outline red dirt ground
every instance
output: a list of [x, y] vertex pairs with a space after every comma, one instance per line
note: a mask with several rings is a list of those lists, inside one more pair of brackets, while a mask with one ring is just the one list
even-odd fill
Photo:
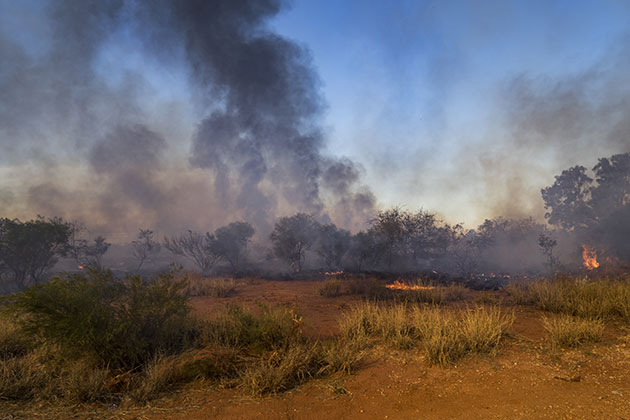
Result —
[[[504, 310], [515, 311], [516, 318], [511, 334], [496, 356], [475, 356], [464, 359], [455, 366], [444, 368], [429, 366], [417, 350], [400, 351], [385, 347], [377, 347], [355, 374], [313, 380], [291, 391], [274, 396], [258, 398], [248, 397], [236, 390], [219, 388], [215, 385], [192, 384], [145, 407], [126, 407], [104, 410], [102, 406], [78, 407], [58, 412], [42, 407], [41, 412], [15, 410], [15, 419], [24, 418], [183, 420], [228, 419], [389, 419], [528, 419], [630, 419], [630, 331], [619, 325], [608, 325], [603, 342], [573, 350], [551, 351], [541, 321], [541, 312], [531, 308], [504, 304]], [[307, 324], [307, 333], [318, 338], [335, 334], [337, 319], [344, 309], [361, 298], [354, 296], [320, 297], [318, 291], [322, 281], [267, 281], [250, 279], [238, 281], [235, 295], [227, 298], [196, 297], [193, 302], [197, 314], [210, 316], [229, 302], [240, 303], [251, 308], [258, 302], [273, 304], [297, 304]], [[481, 294], [472, 290], [467, 300], [472, 305]], [[9, 410], [0, 406], [0, 415]]]

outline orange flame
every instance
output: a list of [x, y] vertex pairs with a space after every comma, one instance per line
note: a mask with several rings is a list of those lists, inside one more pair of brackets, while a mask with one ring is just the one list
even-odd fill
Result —
[[80, 270], [84, 269], [84, 266], [83, 265], [79, 265], [76, 267]]
[[330, 272], [325, 272], [324, 274], [328, 276], [340, 275], [344, 273], [343, 269], [342, 271]]
[[436, 288], [433, 286], [409, 285], [408, 285], [404, 283], [397, 280], [392, 284], [386, 285], [385, 287], [392, 290], [428, 290]]
[[597, 255], [596, 250], [584, 244], [582, 244], [582, 250], [583, 264], [588, 270], [592, 270], [599, 267], [600, 264], [597, 260]]

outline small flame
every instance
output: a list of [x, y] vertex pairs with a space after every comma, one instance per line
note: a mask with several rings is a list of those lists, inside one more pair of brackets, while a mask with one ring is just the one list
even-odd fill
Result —
[[330, 272], [325, 272], [324, 274], [328, 276], [340, 275], [344, 273], [343, 269], [342, 271]]
[[582, 249], [583, 264], [588, 270], [592, 270], [599, 267], [600, 264], [597, 260], [597, 255], [596, 250], [584, 244], [582, 244]]
[[430, 290], [436, 288], [433, 286], [409, 285], [406, 284], [397, 280], [392, 284], [386, 285], [385, 287], [392, 290]]
[[84, 266], [82, 265], [78, 265], [77, 267], [79, 270], [83, 270], [84, 268]]

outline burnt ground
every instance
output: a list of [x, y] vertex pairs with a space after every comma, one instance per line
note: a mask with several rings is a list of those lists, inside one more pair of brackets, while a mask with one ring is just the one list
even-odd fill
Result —
[[[576, 349], [552, 351], [541, 323], [541, 312], [529, 307], [512, 306], [502, 292], [484, 292], [470, 291], [465, 302], [470, 305], [480, 301], [497, 301], [506, 310], [515, 312], [515, 322], [510, 335], [495, 356], [471, 356], [448, 368], [429, 366], [417, 350], [398, 351], [385, 346], [377, 347], [354, 374], [313, 380], [282, 394], [258, 398], [245, 396], [237, 390], [225, 389], [213, 384], [193, 383], [143, 407], [108, 407], [99, 405], [59, 408], [44, 406], [38, 407], [0, 404], [0, 416], [10, 412], [16, 418], [189, 420], [216, 419], [464, 419], [630, 419], [630, 330], [620, 324], [608, 324], [603, 341]], [[230, 302], [254, 308], [257, 302], [298, 306], [307, 325], [306, 333], [314, 337], [324, 338], [335, 334], [337, 319], [344, 310], [361, 299], [356, 296], [322, 297], [317, 293], [322, 281], [272, 281], [252, 279], [240, 279], [235, 294], [226, 298], [201, 297], [193, 299], [194, 308], [200, 316], [211, 316]]]

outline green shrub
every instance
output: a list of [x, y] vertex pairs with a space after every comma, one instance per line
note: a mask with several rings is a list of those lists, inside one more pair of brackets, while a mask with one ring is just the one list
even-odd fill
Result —
[[149, 360], [159, 352], [168, 353], [186, 348], [188, 337], [193, 333], [188, 300], [180, 292], [184, 284], [173, 279], [172, 273], [162, 276], [157, 281], [146, 283], [138, 276], [129, 277], [123, 282], [114, 281], [111, 271], [90, 271], [86, 274], [76, 274], [65, 277], [56, 277], [48, 283], [38, 285], [18, 294], [10, 296], [5, 310], [12, 314], [25, 332], [58, 345], [63, 353], [74, 358], [87, 358], [96, 360], [100, 365], [115, 368], [134, 368]]

